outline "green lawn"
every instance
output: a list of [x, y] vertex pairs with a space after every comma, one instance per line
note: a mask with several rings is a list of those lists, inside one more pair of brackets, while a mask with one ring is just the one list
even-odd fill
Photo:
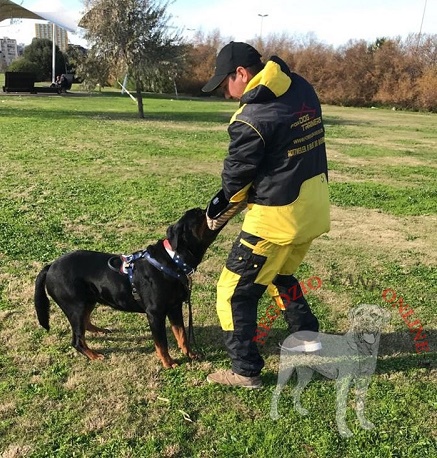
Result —
[[[108, 337], [89, 336], [88, 343], [106, 356], [104, 361], [90, 363], [70, 347], [70, 328], [59, 308], [52, 302], [50, 334], [38, 326], [33, 309], [33, 281], [41, 267], [63, 253], [80, 248], [122, 253], [133, 252], [164, 236], [166, 228], [191, 207], [204, 207], [220, 186], [220, 173], [227, 146], [227, 122], [237, 106], [234, 102], [146, 96], [145, 103], [146, 120], [139, 120], [131, 98], [106, 90], [101, 93], [81, 94], [75, 91], [66, 96], [0, 95], [0, 457], [197, 457], [340, 458], [437, 457], [436, 281], [437, 245], [437, 115], [384, 110], [324, 107], [332, 203], [332, 231], [316, 240], [297, 274], [302, 281], [316, 275], [323, 280], [322, 287], [307, 296], [325, 332], [346, 333], [350, 307], [360, 303], [374, 303], [387, 308], [391, 316], [382, 336], [377, 367], [368, 392], [366, 415], [376, 426], [371, 432], [361, 429], [355, 415], [353, 395], [349, 397], [347, 422], [354, 435], [349, 439], [340, 438], [335, 424], [335, 382], [316, 375], [301, 397], [310, 414], [303, 418], [294, 410], [291, 395], [295, 377], [284, 391], [279, 404], [280, 421], [270, 420], [270, 401], [276, 382], [279, 359], [277, 344], [288, 335], [282, 318], [277, 319], [261, 351], [267, 363], [262, 375], [265, 388], [255, 392], [212, 386], [205, 381], [209, 371], [229, 367], [215, 310], [215, 285], [241, 221], [241, 215], [229, 224], [208, 252], [194, 277], [193, 301], [196, 338], [204, 360], [190, 363], [177, 353], [175, 341], [170, 338], [171, 352], [183, 363], [175, 370], [163, 370], [156, 356], [147, 323], [143, 315], [124, 314], [101, 306], [94, 314], [96, 324], [115, 330]], [[383, 300], [382, 291], [389, 287], [406, 300], [423, 327], [431, 353], [416, 353], [414, 337], [396, 309]], [[259, 307], [260, 319], [271, 302], [265, 297]]]

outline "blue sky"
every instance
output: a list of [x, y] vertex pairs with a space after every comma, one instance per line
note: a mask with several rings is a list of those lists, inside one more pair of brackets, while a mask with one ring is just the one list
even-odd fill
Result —
[[[337, 46], [345, 43], [350, 39], [364, 39], [370, 42], [381, 36], [393, 37], [400, 36], [405, 37], [410, 33], [417, 33], [421, 30], [422, 18], [426, 2], [426, 9], [422, 29], [423, 33], [437, 33], [437, 0], [313, 0], [306, 2], [299, 0], [212, 0], [176, 0], [170, 5], [168, 10], [172, 15], [174, 25], [185, 29], [185, 35], [190, 36], [196, 30], [207, 32], [219, 28], [222, 37], [242, 41], [248, 40], [257, 36], [284, 32], [292, 36], [303, 36], [312, 32], [318, 40]], [[78, 21], [84, 8], [81, 0], [22, 0], [22, 6], [38, 11], [50, 11], [63, 10], [70, 19]], [[0, 22], [0, 36], [6, 36], [27, 44], [32, 40], [34, 30], [33, 21], [24, 19], [18, 24], [10, 26], [8, 21]], [[72, 43], [84, 44], [79, 34], [68, 34]], [[258, 15], [268, 15], [263, 18]]]

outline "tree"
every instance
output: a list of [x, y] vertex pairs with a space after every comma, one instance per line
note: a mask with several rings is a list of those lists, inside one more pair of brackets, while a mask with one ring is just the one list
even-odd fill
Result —
[[182, 41], [178, 31], [167, 26], [171, 18], [166, 12], [168, 3], [163, 3], [159, 0], [85, 0], [88, 12], [81, 21], [81, 25], [86, 29], [85, 37], [91, 45], [87, 59], [94, 63], [98, 60], [104, 61], [114, 75], [119, 76], [128, 73], [135, 85], [139, 116], [144, 119], [142, 91], [147, 83], [156, 78], [168, 78], [172, 81], [177, 71], [179, 62], [183, 54]]
[[[34, 38], [30, 45], [26, 46], [23, 53], [23, 59], [32, 62], [38, 66], [39, 70], [37, 74], [37, 81], [52, 81], [52, 41], [47, 39], [42, 39]], [[56, 44], [55, 49], [55, 64], [56, 74], [55, 76], [66, 72], [66, 59]]]
[[437, 112], [437, 67], [426, 69], [422, 76], [417, 80], [417, 85], [419, 89], [418, 102], [419, 108], [434, 112]]
[[77, 73], [82, 81], [82, 85], [86, 90], [91, 91], [97, 84], [101, 88], [111, 85], [109, 83], [111, 69], [107, 60], [96, 58], [92, 53], [88, 53], [83, 55], [76, 65], [75, 69]]
[[190, 43], [186, 45], [185, 52], [184, 66], [179, 76], [178, 83], [183, 91], [198, 95], [202, 95], [201, 89], [210, 78], [214, 71], [216, 57], [218, 52], [229, 40], [224, 41], [220, 34], [219, 30], [215, 29], [206, 35], [200, 31], [195, 34]]
[[331, 78], [332, 85], [331, 89], [332, 93], [332, 99], [329, 103], [339, 104], [343, 104], [347, 106], [367, 106], [371, 104], [377, 87], [373, 74], [373, 55], [368, 49], [368, 44], [363, 40], [351, 40], [346, 44], [338, 49], [335, 57], [332, 61], [336, 68], [335, 77]]
[[67, 72], [71, 74], [75, 75], [75, 82], [81, 82], [76, 78], [77, 72], [77, 67], [85, 60], [87, 53], [87, 49], [79, 45], [69, 44], [67, 50], [65, 54], [67, 67]]

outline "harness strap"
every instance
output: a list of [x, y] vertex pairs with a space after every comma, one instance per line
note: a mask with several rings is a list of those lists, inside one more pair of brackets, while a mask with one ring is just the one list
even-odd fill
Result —
[[127, 274], [131, 284], [133, 297], [137, 300], [140, 299], [135, 287], [133, 280], [134, 262], [139, 259], [145, 259], [158, 270], [180, 281], [187, 290], [187, 299], [189, 315], [188, 332], [188, 338], [189, 344], [195, 345], [195, 343], [191, 298], [192, 284], [191, 276], [195, 271], [195, 269], [186, 264], [183, 260], [177, 253], [173, 251], [169, 242], [165, 239], [164, 244], [165, 249], [176, 265], [182, 272], [180, 273], [162, 264], [150, 255], [147, 250], [142, 250], [135, 252], [130, 255], [122, 255], [118, 257], [121, 259], [121, 267], [117, 268], [111, 263], [115, 257], [110, 258], [108, 261], [109, 268], [122, 274]]
[[[121, 255], [122, 267], [121, 265], [120, 273], [127, 274], [132, 286], [134, 296], [136, 295], [136, 291], [133, 280], [134, 262], [139, 259], [145, 259], [157, 269], [162, 272], [178, 280], [189, 290], [188, 283], [188, 277], [192, 275], [195, 271], [195, 269], [186, 264], [179, 254], [178, 254], [172, 250], [168, 240], [164, 240], [164, 246], [167, 252], [172, 259], [176, 266], [177, 270], [162, 264], [157, 260], [146, 250], [141, 250], [128, 255]], [[109, 261], [108, 263], [110, 268], [115, 270]]]
[[179, 280], [180, 280], [187, 274], [182, 274], [168, 267], [163, 265], [150, 255], [150, 254], [147, 250], [143, 252], [143, 257], [151, 264], [159, 270], [170, 276]]

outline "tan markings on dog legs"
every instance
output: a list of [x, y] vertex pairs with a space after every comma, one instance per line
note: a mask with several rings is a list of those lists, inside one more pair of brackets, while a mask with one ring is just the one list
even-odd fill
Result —
[[176, 361], [171, 358], [169, 354], [167, 349], [161, 347], [156, 343], [155, 342], [155, 347], [158, 358], [160, 359], [165, 369], [166, 368], [174, 368], [178, 366], [179, 365]]
[[94, 351], [89, 348], [84, 339], [80, 339], [80, 346], [76, 349], [83, 354], [88, 358], [91, 360], [103, 360], [105, 356], [101, 354]]
[[101, 328], [94, 325], [89, 321], [86, 325], [86, 330], [93, 333], [102, 334], [107, 334], [113, 332], [110, 330], [105, 328]]
[[171, 327], [174, 335], [177, 341], [179, 347], [183, 353], [191, 359], [198, 359], [198, 355], [190, 350], [185, 330], [182, 326], [172, 325]]
[[106, 334], [112, 332], [108, 329], [104, 328], [100, 328], [92, 324], [90, 320], [90, 316], [92, 312], [92, 310], [88, 310], [85, 316], [85, 330], [94, 333], [102, 334]]

